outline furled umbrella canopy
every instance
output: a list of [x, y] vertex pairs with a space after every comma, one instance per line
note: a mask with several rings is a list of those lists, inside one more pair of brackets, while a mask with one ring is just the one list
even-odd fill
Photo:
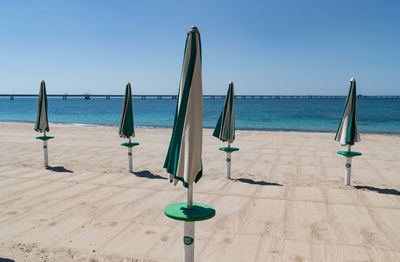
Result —
[[47, 141], [55, 137], [51, 136], [47, 136], [46, 134], [49, 130], [48, 120], [47, 107], [47, 97], [45, 83], [46, 82], [42, 81], [40, 87], [40, 89], [38, 97], [38, 102], [36, 119], [35, 123], [34, 130], [41, 133], [43, 132], [44, 134], [43, 136], [39, 136], [35, 138], [43, 141], [44, 162], [44, 166], [48, 168], [48, 150]]
[[49, 131], [48, 119], [47, 110], [47, 98], [45, 82], [43, 81], [42, 80], [40, 87], [38, 98], [37, 112], [34, 130], [38, 132], [44, 132]]
[[235, 140], [235, 136], [234, 101], [234, 86], [232, 81], [230, 81], [227, 93], [225, 100], [224, 107], [222, 111], [216, 126], [213, 133], [213, 136], [218, 138], [222, 141], [227, 141], [231, 143]]
[[128, 138], [133, 137], [135, 136], [134, 129], [133, 110], [132, 103], [132, 97], [131, 86], [129, 82], [128, 82], [126, 86], [126, 88], [124, 100], [121, 117], [119, 129], [119, 135], [124, 138]]
[[339, 141], [342, 146], [349, 145], [354, 145], [355, 143], [360, 141], [360, 136], [358, 130], [356, 121], [357, 109], [357, 101], [356, 86], [356, 82], [354, 78], [351, 78], [350, 82], [349, 91], [346, 102], [345, 108], [335, 138], [335, 140]]
[[202, 167], [202, 122], [203, 118], [202, 111], [203, 104], [202, 97], [201, 54], [200, 34], [197, 27], [192, 27], [189, 31], [187, 35], [177, 104], [172, 135], [164, 166], [170, 175], [170, 180], [176, 185], [180, 180], [187, 189], [187, 202], [175, 203], [167, 206], [164, 210], [164, 214], [173, 219], [184, 221], [184, 262], [194, 262], [195, 222], [209, 219], [215, 216], [215, 210], [210, 206], [193, 202], [193, 183], [198, 181], [201, 177], [203, 172]]
[[183, 64], [179, 88], [178, 98], [172, 134], [166, 158], [164, 163], [164, 167], [170, 175], [170, 180], [176, 185], [178, 181], [181, 181], [185, 187], [191, 186], [201, 178], [202, 174], [202, 116], [203, 112], [202, 89], [201, 60], [202, 60], [200, 35], [197, 27], [192, 27], [187, 35]]

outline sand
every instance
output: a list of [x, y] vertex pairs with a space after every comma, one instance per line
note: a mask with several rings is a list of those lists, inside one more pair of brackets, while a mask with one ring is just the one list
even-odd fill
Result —
[[[213, 219], [196, 223], [195, 257], [197, 261], [400, 261], [400, 135], [361, 135], [362, 141], [352, 148], [364, 155], [353, 159], [352, 186], [344, 186], [345, 158], [336, 154], [341, 148], [332, 133], [237, 131], [235, 144], [241, 150], [232, 154], [232, 180], [226, 180], [225, 154], [217, 149], [224, 144], [211, 136], [212, 130], [204, 129], [203, 146], [204, 176], [194, 188], [194, 200], [214, 207], [218, 213]], [[183, 223], [166, 217], [162, 212], [168, 204], [185, 201], [186, 191], [180, 184], [176, 188], [168, 182], [166, 171], [162, 168], [172, 129], [136, 129], [136, 141], [142, 144], [133, 149], [134, 175], [128, 172], [127, 149], [119, 145], [125, 141], [117, 136], [117, 127], [51, 125], [51, 133], [56, 138], [49, 141], [49, 170], [43, 168], [43, 153], [41, 141], [35, 139], [33, 124], [19, 123], [0, 123], [0, 261], [183, 261]]]

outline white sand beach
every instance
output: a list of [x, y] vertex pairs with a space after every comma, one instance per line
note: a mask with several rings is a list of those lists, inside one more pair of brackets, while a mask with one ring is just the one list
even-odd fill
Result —
[[[258, 261], [400, 261], [400, 135], [361, 135], [361, 142], [352, 147], [354, 151], [362, 152], [363, 156], [352, 159], [352, 186], [344, 186], [345, 159], [335, 153], [342, 149], [332, 133], [237, 131], [234, 144], [241, 150], [232, 154], [232, 180], [226, 180], [225, 154], [217, 149], [224, 144], [211, 136], [212, 130], [205, 129], [203, 137], [203, 154], [204, 176], [194, 187], [194, 201], [211, 205], [216, 209], [216, 216], [209, 220], [196, 223], [195, 261], [226, 261], [235, 262]], [[118, 137], [118, 127], [51, 125], [50, 134], [56, 137], [48, 142], [50, 170], [44, 169], [42, 142], [35, 139], [33, 124], [19, 123], [0, 123], [0, 260], [29, 261], [183, 261], [183, 223], [166, 217], [162, 212], [168, 204], [186, 201], [186, 191], [180, 184], [175, 187], [169, 183], [163, 165], [172, 129], [136, 129], [135, 141], [141, 144], [133, 149], [133, 174], [128, 172], [127, 149], [119, 144], [127, 141]]]

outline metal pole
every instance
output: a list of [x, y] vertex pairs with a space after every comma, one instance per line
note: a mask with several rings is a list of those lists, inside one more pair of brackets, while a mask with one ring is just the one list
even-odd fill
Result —
[[[195, 229], [195, 222], [186, 222], [185, 220], [184, 225], [184, 236], [183, 240], [184, 244], [184, 262], [194, 262], [194, 249]], [[188, 209], [192, 209], [193, 201], [193, 185], [188, 185], [187, 198], [187, 207]]]
[[[44, 157], [44, 166], [47, 167], [48, 167], [48, 153], [47, 144], [47, 140], [44, 139], [43, 141]], [[44, 131], [44, 137], [46, 137], [46, 131]]]
[[227, 179], [231, 179], [231, 153], [227, 152], [226, 163], [227, 161]]
[[[131, 173], [133, 172], [132, 163], [132, 147], [129, 146], [128, 148], [128, 152], [129, 168], [129, 172]], [[131, 144], [131, 137], [129, 137], [129, 144]]]
[[184, 222], [184, 236], [183, 240], [184, 244], [184, 262], [194, 262], [194, 249], [195, 229], [195, 222]]
[[[231, 179], [231, 153], [229, 152], [227, 152], [226, 163], [227, 161], [227, 179]], [[230, 143], [228, 140], [228, 148], [230, 148]]]
[[[351, 157], [347, 157], [346, 159], [346, 163], [345, 178], [345, 184], [346, 186], [350, 185], [351, 177]], [[349, 145], [348, 148], [348, 152], [351, 152], [351, 145]]]
[[192, 209], [193, 199], [193, 185], [189, 185], [188, 187], [187, 196], [187, 207], [188, 209]]

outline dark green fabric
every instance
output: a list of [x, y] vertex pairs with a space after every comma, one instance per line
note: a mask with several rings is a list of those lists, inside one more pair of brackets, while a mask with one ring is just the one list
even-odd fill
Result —
[[131, 86], [129, 82], [126, 86], [126, 91], [125, 93], [123, 105], [121, 117], [119, 130], [119, 134], [121, 137], [125, 137], [127, 138], [131, 137], [134, 133], [133, 113], [132, 100]]
[[352, 82], [353, 88], [353, 97], [351, 105], [351, 113], [352, 111], [350, 118], [351, 116], [350, 124], [347, 130], [346, 143], [352, 145], [354, 145], [355, 136], [356, 120], [356, 103], [357, 99], [356, 94], [356, 83], [354, 82]]
[[[356, 111], [357, 101], [356, 82], [354, 81], [350, 81], [350, 86], [344, 110], [342, 114], [341, 121], [338, 128], [335, 137], [335, 141], [338, 137], [340, 128], [344, 119], [343, 119], [348, 107], [351, 107], [351, 111], [349, 124], [347, 129], [346, 132], [346, 144], [350, 145], [354, 145], [354, 143], [356, 132]], [[349, 102], [352, 101], [352, 103]]]
[[220, 115], [220, 116], [218, 120], [215, 128], [212, 135], [215, 137], [220, 138], [221, 128], [222, 130], [222, 124], [220, 123], [223, 123], [224, 115], [224, 110], [223, 110]]
[[[213, 136], [218, 138], [222, 141], [229, 141], [232, 137], [233, 135], [233, 139], [232, 142], [235, 138], [235, 134], [234, 130], [231, 130], [231, 121], [233, 121], [233, 119], [231, 119], [231, 115], [232, 107], [234, 102], [233, 85], [234, 84], [230, 83], [228, 89], [227, 94], [225, 98], [224, 106], [219, 118], [216, 126], [213, 132]], [[227, 119], [227, 132], [226, 137], [224, 137], [223, 132], [224, 128], [224, 124]]]
[[34, 130], [37, 131], [41, 131], [39, 128], [41, 121], [43, 121], [43, 119], [41, 119], [42, 107], [43, 97], [44, 95], [45, 110], [46, 120], [46, 127], [45, 131], [49, 131], [48, 119], [47, 108], [47, 95], [46, 90], [45, 81], [42, 81], [41, 84], [39, 93], [38, 98], [37, 114], [35, 124]]

